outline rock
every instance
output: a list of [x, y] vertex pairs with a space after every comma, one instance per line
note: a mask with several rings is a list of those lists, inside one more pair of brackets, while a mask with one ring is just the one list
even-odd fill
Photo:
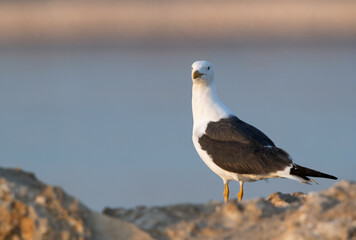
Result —
[[271, 202], [274, 205], [278, 207], [284, 207], [289, 206], [293, 203], [297, 203], [298, 206], [303, 199], [304, 195], [304, 194], [300, 192], [298, 192], [290, 194], [283, 194], [279, 192], [275, 193], [272, 193], [266, 200]]
[[105, 208], [104, 213], [122, 220], [131, 222], [150, 233], [156, 239], [232, 239], [287, 239], [291, 240], [308, 239], [356, 239], [356, 182], [342, 181], [337, 183], [331, 188], [318, 193], [305, 194], [301, 193], [284, 194], [280, 193], [273, 193], [266, 199], [260, 198], [239, 203], [233, 200], [227, 203], [213, 202], [205, 204], [185, 204], [161, 207], [138, 207], [133, 209], [111, 208]]
[[37, 180], [33, 174], [24, 172], [19, 169], [6, 169], [0, 168], [0, 240], [7, 239], [21, 239], [25, 240], [54, 239], [64, 240], [75, 239], [96, 239], [100, 240], [123, 239], [152, 239], [148, 234], [142, 231], [132, 224], [97, 213], [92, 211], [76, 199], [70, 196], [61, 189], [57, 187], [47, 185]]
[[200, 216], [205, 213], [209, 213], [215, 209], [215, 203], [209, 203], [205, 205], [183, 204], [174, 206], [158, 207], [153, 207], [149, 208], [140, 206], [134, 209], [128, 209], [118, 208], [114, 209], [108, 208], [104, 209], [104, 214], [118, 218], [133, 223], [142, 229], [148, 232], [155, 238], [167, 238], [168, 236], [165, 230], [168, 226], [174, 225], [182, 221], [190, 221]]
[[152, 240], [152, 238], [146, 233], [140, 230], [134, 225], [124, 221], [118, 219], [114, 219], [110, 217], [96, 212], [92, 212], [90, 218], [89, 217], [95, 237], [95, 239], [102, 240], [114, 240], [118, 239], [131, 240], [135, 240], [139, 239], [146, 240]]
[[47, 185], [37, 180], [33, 174], [25, 172], [19, 169], [6, 169], [0, 168], [0, 240], [58, 239], [63, 240], [82, 239], [105, 240], [118, 239], [137, 240], [156, 239], [160, 240], [203, 239], [225, 239], [229, 240], [246, 239], [274, 239], [278, 240], [321, 239], [356, 239], [356, 183], [347, 181], [338, 182], [332, 187], [326, 190], [307, 194], [299, 193], [284, 194], [280, 193], [273, 193], [267, 199], [259, 198], [238, 203], [235, 199], [225, 204], [217, 201], [203, 204], [182, 204], [170, 206], [154, 207], [137, 207], [132, 209], [116, 208], [106, 208], [103, 214], [92, 211], [75, 198], [71, 197], [60, 188]]

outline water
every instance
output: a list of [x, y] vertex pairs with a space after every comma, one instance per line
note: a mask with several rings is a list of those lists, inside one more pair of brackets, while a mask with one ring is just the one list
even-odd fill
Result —
[[[211, 61], [215, 67], [216, 86], [221, 99], [242, 119], [254, 125], [266, 133], [276, 144], [289, 152], [297, 163], [335, 175], [341, 179], [355, 180], [356, 132], [356, 47], [327, 47], [269, 48], [238, 47], [231, 49], [153, 49], [39, 50], [3, 51], [0, 56], [0, 165], [8, 167], [19, 167], [35, 173], [39, 179], [47, 183], [60, 186], [92, 208], [99, 210], [106, 206], [119, 207], [130, 207], [138, 205], [158, 205], [185, 202], [205, 202], [209, 200], [223, 200], [223, 182], [205, 166], [196, 153], [191, 142], [191, 130], [192, 126], [190, 65], [195, 60], [205, 59]], [[290, 192], [299, 191], [319, 191], [330, 186], [335, 181], [319, 179], [320, 185], [307, 186], [292, 180], [277, 180], [263, 181], [245, 184], [245, 199], [268, 195], [274, 191]], [[238, 185], [234, 182], [231, 186], [232, 197], [238, 192]]]

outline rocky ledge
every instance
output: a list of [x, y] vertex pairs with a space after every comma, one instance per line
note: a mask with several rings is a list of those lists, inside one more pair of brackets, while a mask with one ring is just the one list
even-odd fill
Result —
[[58, 187], [50, 186], [38, 181], [32, 173], [28, 173], [18, 169], [6, 169], [0, 168], [0, 240], [50, 240], [89, 239], [100, 240], [123, 239], [152, 239], [149, 235], [132, 224], [116, 219], [107, 216], [90, 210], [78, 200], [70, 196]]
[[78, 200], [68, 195], [60, 188], [47, 185], [37, 180], [33, 174], [17, 169], [6, 169], [0, 168], [0, 240], [7, 239], [64, 239], [96, 239], [100, 240], [121, 239], [210, 239], [325, 239], [356, 239], [356, 182], [342, 181], [337, 183], [329, 189], [316, 193], [305, 194], [301, 193], [286, 194], [274, 193], [266, 199], [261, 198], [241, 202], [231, 201], [226, 204], [219, 202], [211, 202], [204, 204], [184, 204], [161, 207], [138, 207], [133, 209], [113, 208], [106, 208], [103, 214], [95, 212], [89, 209]]
[[122, 220], [130, 222], [149, 233], [156, 239], [169, 239], [173, 240], [192, 239], [277, 239], [285, 240], [320, 239], [356, 239], [356, 183], [345, 181], [341, 181], [325, 191], [306, 194], [300, 193], [285, 194], [279, 193], [273, 193], [266, 199], [260, 198], [241, 202], [231, 201], [226, 204], [219, 202], [212, 202], [204, 204], [186, 204], [162, 207], [138, 207], [133, 209], [113, 208], [105, 208], [104, 213]]

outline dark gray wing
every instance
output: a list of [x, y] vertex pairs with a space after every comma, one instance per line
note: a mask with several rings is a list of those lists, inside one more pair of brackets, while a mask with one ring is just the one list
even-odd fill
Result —
[[248, 144], [260, 145], [265, 146], [275, 146], [272, 140], [266, 136], [263, 132], [252, 126], [244, 122], [235, 116], [230, 116], [229, 118], [222, 119], [217, 122], [210, 122], [207, 126], [205, 133], [211, 138], [215, 140], [226, 141], [238, 142]]
[[231, 117], [229, 118], [220, 120], [219, 122], [212, 122], [208, 124], [205, 134], [200, 137], [198, 141], [202, 149], [206, 151], [212, 158], [214, 163], [225, 170], [241, 174], [249, 174], [262, 175], [267, 174], [285, 169], [285, 167], [291, 165], [292, 161], [287, 153], [282, 149], [275, 147], [274, 143], [264, 134], [256, 128], [242, 121], [236, 117]]

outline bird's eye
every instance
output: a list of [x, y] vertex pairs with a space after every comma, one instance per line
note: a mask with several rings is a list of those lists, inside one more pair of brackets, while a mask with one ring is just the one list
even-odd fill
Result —
[[209, 70], [210, 70], [210, 67], [206, 68]]

